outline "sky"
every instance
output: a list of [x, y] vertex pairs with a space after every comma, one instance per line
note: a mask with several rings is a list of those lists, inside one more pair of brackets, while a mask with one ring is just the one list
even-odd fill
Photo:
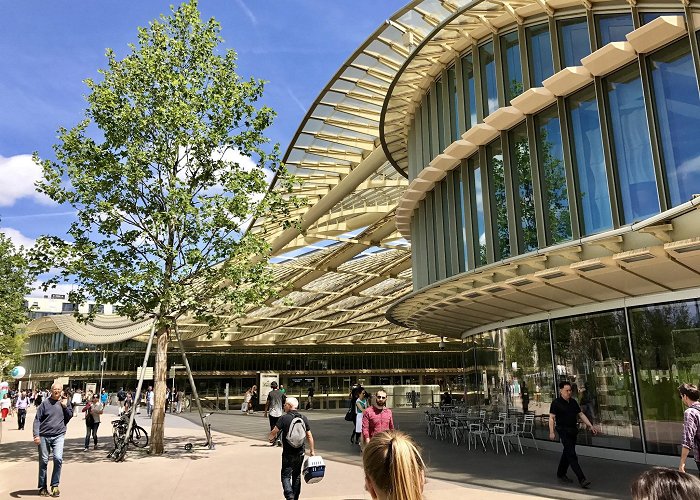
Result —
[[[28, 247], [42, 234], [64, 236], [74, 216], [71, 207], [58, 205], [35, 191], [34, 182], [41, 177], [40, 168], [30, 160], [35, 151], [43, 158], [52, 158], [58, 127], [72, 128], [84, 117], [86, 88], [85, 78], [99, 79], [97, 70], [106, 66], [105, 49], [112, 48], [119, 57], [128, 54], [127, 44], [136, 41], [136, 29], [163, 14], [169, 13], [172, 2], [157, 0], [43, 0], [0, 0], [0, 161], [0, 229], [18, 245]], [[308, 108], [336, 71], [364, 40], [409, 0], [199, 0], [203, 18], [215, 17], [221, 24], [225, 47], [234, 48], [238, 54], [238, 73], [244, 78], [254, 77], [268, 81], [261, 103], [272, 107], [278, 115], [267, 135], [285, 151]]]

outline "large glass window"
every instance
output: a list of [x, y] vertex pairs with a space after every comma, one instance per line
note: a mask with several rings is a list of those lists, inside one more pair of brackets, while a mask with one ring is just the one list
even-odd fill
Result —
[[468, 250], [467, 243], [467, 236], [466, 217], [464, 203], [464, 185], [462, 177], [462, 168], [453, 170], [453, 177], [454, 181], [453, 185], [454, 191], [456, 220], [457, 234], [456, 233], [459, 267], [459, 272], [463, 272], [467, 270], [467, 254]]
[[503, 63], [503, 78], [505, 90], [506, 102], [509, 106], [511, 99], [519, 95], [523, 92], [522, 72], [520, 58], [520, 52], [519, 41], [517, 32], [512, 32], [505, 35], [500, 38], [502, 59]]
[[495, 59], [493, 41], [479, 47], [479, 52], [481, 76], [483, 107], [483, 113], [486, 117], [498, 109], [498, 101], [496, 75]]
[[527, 252], [537, 249], [538, 245], [534, 201], [534, 196], [530, 158], [530, 153], [526, 123], [522, 124], [509, 132], [510, 152], [510, 163], [516, 194], [515, 206], [516, 210], [516, 218], [519, 222], [520, 236], [519, 252]]
[[582, 59], [591, 53], [590, 42], [586, 18], [576, 18], [558, 22], [560, 49], [562, 64], [565, 67], [580, 66]]
[[482, 169], [475, 159], [470, 159], [468, 163], [470, 173], [472, 177], [471, 182], [474, 187], [474, 195], [472, 203], [472, 208], [473, 218], [476, 222], [475, 247], [476, 251], [475, 260], [476, 267], [487, 264], [486, 251], [486, 240], [483, 195]]
[[647, 448], [647, 452], [665, 454], [680, 455], [679, 441], [682, 434], [684, 406], [678, 396], [677, 387], [682, 383], [697, 383], [700, 376], [700, 302], [693, 300], [687, 302], [653, 305], [629, 309], [631, 332], [635, 354], [635, 359]]
[[597, 26], [598, 45], [601, 47], [611, 42], [626, 41], [625, 35], [634, 30], [633, 20], [630, 13], [623, 14], [601, 15], [595, 17]]
[[572, 239], [570, 211], [564, 161], [560, 122], [556, 105], [535, 116], [535, 127], [540, 173], [542, 181], [543, 201], [545, 209], [546, 229], [549, 244], [555, 244]]
[[[505, 374], [509, 398], [509, 407], [522, 411], [534, 413], [538, 415], [548, 413], [550, 404], [554, 397], [554, 384], [548, 323], [541, 322], [502, 329], [503, 339]], [[535, 436], [544, 439], [548, 438], [548, 429], [543, 426], [536, 426]]]
[[604, 231], [612, 228], [611, 208], [607, 177], [605, 166], [596, 96], [593, 87], [590, 86], [567, 99], [570, 124], [570, 132], [577, 179], [577, 195], [579, 200], [580, 214], [582, 225], [582, 233], [586, 235]]
[[438, 151], [434, 151], [434, 156], [443, 151], [446, 147], [445, 134], [445, 122], [444, 118], [445, 116], [444, 111], [445, 107], [443, 102], [444, 94], [442, 86], [442, 81], [438, 80], [435, 85], [437, 106], [437, 117], [436, 117], [438, 133]]
[[558, 381], [566, 380], [572, 383], [573, 397], [578, 400], [582, 411], [601, 432], [595, 437], [589, 431], [579, 432], [578, 441], [585, 444], [636, 451], [642, 451], [639, 423], [629, 350], [629, 344], [624, 312], [619, 310], [553, 320], [553, 326], [555, 367]]
[[478, 382], [477, 392], [479, 396], [480, 403], [495, 408], [506, 408], [506, 396], [504, 382], [504, 368], [502, 360], [502, 352], [501, 331], [492, 331], [475, 336], [474, 340], [476, 348], [476, 363], [478, 374], [477, 378]]
[[504, 166], [502, 149], [500, 140], [496, 140], [487, 146], [486, 151], [489, 164], [491, 193], [491, 213], [493, 218], [495, 215], [495, 233], [494, 240], [496, 260], [504, 259], [510, 256], [510, 243], [508, 221], [506, 194], [506, 186], [504, 174]]
[[554, 70], [551, 46], [551, 39], [549, 31], [549, 25], [546, 23], [526, 28], [525, 30], [528, 47], [528, 55], [531, 83], [532, 87], [538, 87], [542, 86], [542, 82], [554, 74]]
[[[435, 119], [433, 115], [431, 103], [431, 95], [429, 92], [426, 96], [426, 102], [427, 128], [423, 132], [427, 139], [427, 149], [430, 159], [435, 157], [437, 153], [436, 153], [435, 149], [437, 145], [434, 144], [433, 135], [433, 127]], [[430, 162], [428, 161], [426, 164]]]
[[687, 38], [675, 43], [649, 56], [650, 70], [652, 79], [654, 108], [656, 113], [658, 126], [658, 136], [661, 142], [664, 168], [669, 199], [672, 207], [691, 200], [692, 195], [700, 192], [700, 176], [698, 170], [700, 163], [700, 142], [697, 137], [700, 126], [700, 98], [692, 59]]
[[460, 133], [459, 112], [458, 108], [459, 104], [459, 100], [457, 95], [456, 78], [456, 71], [454, 66], [448, 69], [448, 88], [449, 98], [450, 120], [450, 130], [452, 143], [460, 138]]
[[465, 107], [465, 114], [467, 121], [465, 125], [465, 131], [477, 124], [476, 89], [472, 54], [467, 54], [462, 59], [462, 80], [465, 99], [464, 105]]
[[643, 94], [638, 65], [635, 64], [621, 70], [606, 78], [604, 83], [607, 97], [610, 126], [612, 133], [614, 157], [622, 206], [623, 223], [630, 223], [644, 219], [659, 212], [660, 208], [657, 189]]

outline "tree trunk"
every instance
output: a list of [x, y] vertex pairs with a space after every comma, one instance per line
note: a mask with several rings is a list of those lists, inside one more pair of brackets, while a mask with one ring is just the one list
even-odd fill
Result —
[[151, 444], [150, 449], [151, 454], [161, 455], [164, 451], [164, 426], [167, 380], [167, 360], [169, 333], [168, 328], [162, 328], [157, 332], [156, 339], [156, 357], [154, 371], [154, 391], [155, 395], [154, 406], [152, 414], [152, 421], [150, 441]]

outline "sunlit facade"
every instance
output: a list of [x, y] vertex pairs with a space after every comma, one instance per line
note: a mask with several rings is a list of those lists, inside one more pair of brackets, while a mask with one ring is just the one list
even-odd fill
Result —
[[[456, 12], [431, 34], [396, 80], [383, 112], [383, 145], [394, 166], [408, 176], [409, 185], [398, 205], [396, 223], [402, 234], [411, 240], [414, 291], [393, 304], [386, 315], [398, 325], [464, 339], [466, 392], [470, 404], [547, 413], [559, 381], [568, 379], [583, 410], [602, 431], [597, 437], [581, 431], [580, 444], [589, 446], [587, 453], [610, 457], [663, 462], [678, 453], [684, 409], [675, 391], [680, 382], [700, 383], [700, 217], [697, 210], [700, 181], [699, 5], [681, 4], [539, 2], [539, 7], [481, 2]], [[538, 437], [546, 439], [547, 429], [541, 426]]]

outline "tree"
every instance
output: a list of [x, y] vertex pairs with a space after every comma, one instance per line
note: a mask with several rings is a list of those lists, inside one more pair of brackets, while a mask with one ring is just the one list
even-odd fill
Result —
[[[67, 203], [76, 209], [77, 219], [68, 230], [70, 242], [52, 235], [37, 240], [37, 259], [61, 269], [48, 283], [73, 280], [77, 285], [69, 300], [81, 304], [91, 297], [99, 304], [116, 303], [118, 313], [134, 319], [148, 315], [156, 322], [155, 401], [152, 423], [152, 453], [162, 454], [168, 341], [176, 320], [184, 315], [218, 328], [216, 312], [226, 311], [227, 317], [242, 315], [248, 306], [262, 303], [273, 291], [273, 278], [266, 265], [270, 248], [263, 235], [245, 231], [245, 222], [263, 216], [286, 221], [300, 202], [290, 194], [293, 180], [279, 162], [279, 145], [271, 146], [264, 134], [275, 114], [268, 106], [255, 107], [263, 91], [263, 81], [251, 79], [245, 82], [236, 72], [236, 52], [221, 50], [220, 25], [213, 19], [202, 21], [195, 0], [170, 9], [171, 14], [138, 29], [138, 43], [129, 45], [130, 53], [120, 61], [112, 50], [106, 50], [108, 69], [100, 70], [102, 81], [86, 80], [88, 88], [86, 118], [72, 129], [60, 128], [55, 161], [36, 157], [43, 167], [44, 178], [37, 188], [59, 203]], [[270, 175], [276, 176], [276, 189], [269, 190]]]
[[23, 298], [31, 291], [30, 285], [34, 277], [31, 271], [23, 248], [16, 249], [11, 240], [4, 234], [0, 232], [0, 274], [3, 278], [0, 282], [0, 375], [22, 361], [25, 336], [18, 333], [19, 329], [29, 320]]

